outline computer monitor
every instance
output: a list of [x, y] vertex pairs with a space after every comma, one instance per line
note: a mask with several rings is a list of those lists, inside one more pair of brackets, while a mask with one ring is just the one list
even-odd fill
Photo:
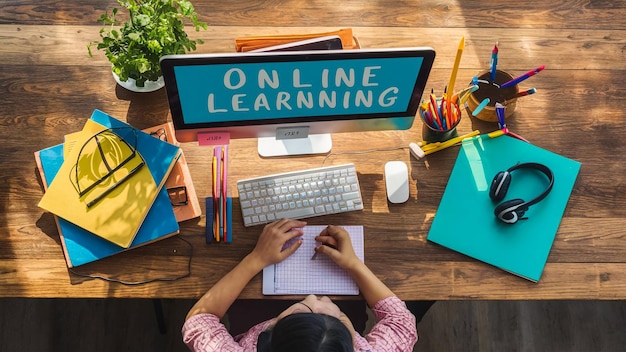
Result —
[[328, 153], [332, 145], [330, 134], [343, 132], [408, 129], [412, 126], [435, 56], [433, 48], [418, 47], [412, 48], [337, 50], [278, 52], [170, 55], [160, 59], [177, 139], [181, 142], [188, 142], [210, 137], [214, 132], [227, 132], [231, 138], [259, 138], [259, 155], [265, 156]]

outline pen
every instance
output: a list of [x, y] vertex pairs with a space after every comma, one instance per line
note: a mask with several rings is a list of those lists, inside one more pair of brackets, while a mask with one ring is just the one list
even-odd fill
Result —
[[496, 70], [498, 58], [498, 42], [496, 42], [492, 51], [491, 57], [490, 70], [490, 82], [495, 82], [496, 74]]
[[534, 69], [529, 71], [524, 74], [509, 81], [501, 85], [500, 88], [505, 88], [513, 86], [533, 76], [544, 69], [545, 69], [545, 64]]
[[316, 251], [314, 251], [314, 253], [312, 257], [311, 256], [311, 260], [315, 260], [317, 257], [318, 256], [318, 252]]
[[434, 95], [434, 91], [431, 91], [430, 100], [430, 111], [434, 121], [436, 121], [436, 122], [439, 127], [443, 126], [438, 113], [438, 106], [436, 100], [436, 96]]
[[[218, 236], [219, 226], [217, 216], [216, 217], [217, 211], [217, 205], [218, 207], [217, 200], [217, 157], [214, 155], [212, 159], [212, 187], [213, 195], [212, 193], [213, 201], [213, 212], [211, 215], [213, 218], [213, 233], [215, 241], [219, 241]], [[209, 216], [209, 214], [206, 215]]]
[[[460, 41], [458, 46], [456, 55], [453, 67], [450, 78], [449, 83], [447, 87], [447, 91], [451, 96], [454, 95], [454, 87], [456, 78], [460, 63], [461, 58], [464, 48], [464, 35]], [[449, 106], [452, 101], [448, 99], [448, 111], [450, 111], [450, 106]]]
[[490, 100], [489, 98], [485, 98], [477, 107], [472, 113], [472, 116], [476, 116], [489, 104]]
[[222, 224], [223, 228], [222, 233], [222, 239], [225, 243], [226, 240], [227, 226], [227, 213], [226, 209], [227, 197], [227, 175], [226, 171], [227, 167], [227, 151], [226, 146], [222, 146], [221, 153], [221, 179], [222, 215]]
[[222, 205], [221, 201], [222, 201], [221, 179], [222, 161], [221, 157], [219, 153], [218, 147], [214, 147], [214, 155], [217, 161], [216, 176], [216, 207], [215, 211], [216, 223], [216, 238], [219, 243], [222, 238], [221, 234], [222, 226], [222, 211], [221, 207]]
[[497, 101], [495, 105], [497, 118], [498, 120], [498, 124], [500, 129], [506, 128], [505, 117], [505, 109], [504, 105], [498, 102]]
[[479, 89], [479, 86], [477, 85], [472, 85], [469, 91], [466, 92], [461, 95], [460, 94], [459, 104], [463, 105], [464, 104], [465, 104], [471, 95], [471, 93], [472, 93]]
[[520, 91], [516, 93], [516, 94], [505, 100], [505, 104], [510, 100], [516, 99], [522, 97], [536, 93], [536, 88], [531, 88], [529, 89], [524, 91]]
[[464, 95], [469, 94], [475, 91], [480, 87], [477, 85], [475, 85], [473, 84], [466, 87], [460, 91], [454, 94], [451, 99], [454, 102], [459, 99], [460, 96], [462, 98]]
[[451, 106], [447, 98], [447, 86], [445, 90], [444, 88], [444, 94], [441, 100], [440, 107], [440, 108], [442, 112], [441, 117], [442, 115], [442, 130], [447, 130], [450, 128], [451, 124]]
[[219, 167], [218, 171], [220, 175], [220, 184], [219, 195], [220, 193], [219, 208], [220, 230], [218, 234], [221, 240], [225, 239], [224, 238], [224, 148], [223, 145], [220, 149], [220, 162], [218, 163]]
[[[315, 260], [317, 257], [319, 253], [320, 252], [315, 251], [315, 248], [318, 246], [315, 246], [314, 249], [314, 253], [310, 260]], [[327, 246], [334, 249], [338, 249], [336, 247], [329, 244], [323, 244], [322, 242], [321, 246]]]

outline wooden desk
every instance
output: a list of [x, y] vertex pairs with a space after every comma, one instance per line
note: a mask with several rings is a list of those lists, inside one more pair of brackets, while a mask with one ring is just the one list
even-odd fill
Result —
[[[196, 1], [196, 8], [210, 29], [190, 35], [206, 40], [198, 52], [233, 52], [235, 37], [257, 34], [315, 32], [352, 26], [363, 47], [433, 46], [438, 55], [427, 86], [441, 91], [448, 80], [459, 38], [465, 35], [466, 45], [456, 85], [464, 85], [477, 73], [488, 68], [491, 48], [499, 40], [500, 53], [499, 68], [520, 74], [543, 63], [547, 69], [522, 85], [537, 88], [537, 94], [519, 100], [516, 114], [507, 122], [510, 128], [541, 147], [582, 162], [582, 167], [540, 282], [532, 283], [426, 241], [426, 236], [459, 149], [451, 148], [428, 157], [430, 168], [412, 158], [406, 149], [355, 154], [349, 152], [407, 146], [409, 142], [421, 139], [421, 123], [417, 120], [412, 130], [335, 135], [332, 155], [266, 160], [257, 157], [254, 140], [237, 140], [232, 142], [232, 191], [236, 179], [279, 171], [348, 162], [356, 163], [365, 201], [365, 211], [309, 220], [313, 224], [365, 224], [367, 264], [403, 299], [626, 299], [626, 190], [626, 156], [624, 83], [626, 79], [626, 10], [608, 2], [578, 2], [574, 6], [565, 1], [507, 5], [499, 1], [371, 2], [323, 0], [317, 1], [291, 0], [278, 3], [245, 1]], [[169, 120], [169, 111], [164, 90], [146, 94], [132, 94], [115, 85], [107, 62], [101, 52], [89, 59], [85, 45], [98, 37], [100, 12], [116, 1], [88, 0], [79, 4], [42, 0], [30, 3], [8, 0], [0, 8], [0, 158], [2, 178], [0, 185], [0, 296], [45, 297], [135, 297], [198, 298], [253, 247], [260, 227], [245, 229], [236, 222], [234, 244], [206, 245], [204, 241], [204, 217], [181, 225], [181, 236], [193, 243], [192, 277], [175, 281], [128, 286], [68, 274], [53, 217], [36, 206], [42, 195], [32, 152], [63, 142], [63, 135], [79, 130], [94, 109], [101, 109], [142, 129]], [[81, 272], [137, 280], [185, 273], [189, 249], [183, 241], [173, 238], [77, 268]], [[388, 205], [384, 195], [383, 164], [396, 159], [410, 163], [411, 199], [404, 205]], [[210, 187], [208, 150], [191, 144], [183, 145], [200, 198], [208, 196]], [[465, 115], [459, 129], [462, 134], [476, 128], [488, 132], [494, 125], [473, 121]], [[245, 298], [261, 297], [261, 278], [259, 274], [243, 292]], [[235, 221], [240, 217], [235, 201]]]

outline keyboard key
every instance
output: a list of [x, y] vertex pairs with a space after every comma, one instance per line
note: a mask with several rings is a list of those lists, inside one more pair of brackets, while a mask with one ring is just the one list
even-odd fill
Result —
[[237, 185], [240, 196], [240, 202], [245, 226], [251, 226], [271, 222], [281, 218], [292, 218], [296, 219], [363, 209], [363, 205], [355, 167], [351, 164], [302, 170], [239, 181]]

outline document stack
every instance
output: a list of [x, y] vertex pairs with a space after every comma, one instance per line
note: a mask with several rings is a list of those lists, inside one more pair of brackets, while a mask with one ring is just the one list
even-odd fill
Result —
[[64, 143], [35, 152], [35, 159], [46, 191], [38, 206], [54, 214], [68, 268], [80, 266], [124, 251], [175, 235], [179, 233], [179, 222], [200, 216], [200, 209], [187, 164], [182, 151], [175, 140], [173, 127], [168, 123], [142, 131], [135, 128], [96, 109], [81, 131], [64, 136]]

